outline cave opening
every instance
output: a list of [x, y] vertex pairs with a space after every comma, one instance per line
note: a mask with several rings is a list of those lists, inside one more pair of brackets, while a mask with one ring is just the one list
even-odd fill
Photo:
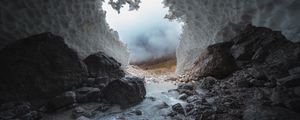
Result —
[[131, 68], [135, 69], [140, 68], [144, 70], [153, 75], [159, 75], [174, 74], [176, 67], [176, 48], [178, 44], [182, 28], [183, 23], [177, 20], [170, 20], [165, 17], [167, 14], [169, 9], [163, 4], [163, 0], [147, 0], [141, 2], [138, 10], [131, 10], [129, 5], [123, 6], [120, 11], [116, 11], [108, 2], [104, 3], [102, 7], [106, 12], [106, 20], [110, 27], [118, 32], [119, 38], [122, 42], [126, 44], [129, 49], [130, 54], [129, 61], [129, 72]]

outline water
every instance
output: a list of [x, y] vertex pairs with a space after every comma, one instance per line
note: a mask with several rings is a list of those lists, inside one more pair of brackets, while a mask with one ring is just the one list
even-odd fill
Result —
[[[94, 119], [95, 120], [161, 120], [170, 119], [167, 115], [171, 110], [171, 106], [177, 103], [185, 103], [182, 101], [177, 99], [178, 93], [174, 91], [168, 92], [169, 90], [176, 89], [177, 86], [170, 82], [161, 81], [157, 81], [155, 82], [150, 78], [146, 78], [146, 99], [138, 105], [135, 106], [124, 110], [119, 109], [119, 107], [115, 106], [109, 110], [107, 112], [98, 114]], [[138, 110], [142, 111], [142, 115], [136, 115], [136, 114], [132, 112], [136, 110]], [[167, 104], [168, 106], [165, 105]]]

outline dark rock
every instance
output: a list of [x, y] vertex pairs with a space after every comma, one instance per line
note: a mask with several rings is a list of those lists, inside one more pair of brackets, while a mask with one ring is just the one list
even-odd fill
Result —
[[286, 106], [291, 110], [295, 112], [300, 113], [300, 99], [289, 99], [291, 100], [287, 100], [285, 103]]
[[144, 84], [144, 79], [143, 79], [136, 77], [127, 77], [120, 80], [115, 80], [108, 84], [102, 91], [103, 97], [108, 101], [113, 104], [118, 104], [123, 108], [129, 107], [133, 105], [135, 105], [141, 102], [145, 97], [146, 92]]
[[182, 100], [186, 100], [188, 96], [188, 95], [184, 93], [184, 94], [179, 95], [178, 98], [178, 99]]
[[125, 76], [125, 75], [124, 71], [120, 68], [121, 64], [117, 62], [114, 58], [108, 56], [104, 53], [103, 52], [99, 52], [94, 54], [93, 54], [89, 56], [85, 59], [84, 58], [84, 63], [86, 63], [90, 76], [95, 77], [103, 77], [107, 76], [111, 78], [120, 78]]
[[76, 90], [75, 91], [76, 95], [76, 99], [78, 103], [91, 102], [97, 102], [101, 99], [100, 98], [101, 93], [99, 88], [85, 87], [81, 87], [83, 88], [80, 88]]
[[158, 104], [154, 106], [155, 108], [160, 109], [168, 108], [169, 106], [166, 102], [162, 101], [161, 100], [159, 104], [158, 102]]
[[168, 116], [173, 117], [174, 117], [178, 114], [176, 112], [172, 111], [169, 113], [168, 112]]
[[92, 120], [84, 116], [82, 116], [76, 119], [77, 120]]
[[300, 86], [296, 87], [294, 89], [294, 94], [298, 96], [299, 98], [300, 96]]
[[300, 67], [296, 67], [294, 68], [293, 68], [288, 71], [290, 75], [297, 75], [298, 74], [299, 76], [300, 72]]
[[211, 77], [206, 77], [204, 78], [200, 80], [199, 79], [200, 83], [199, 87], [205, 89], [211, 89], [213, 87], [217, 80], [215, 78]]
[[181, 94], [185, 94], [189, 96], [197, 94], [196, 93], [196, 92], [191, 90], [181, 89], [179, 89], [179, 93]]
[[194, 105], [192, 104], [188, 104], [185, 106], [185, 110], [187, 113], [193, 110], [194, 109]]
[[185, 112], [183, 106], [179, 103], [176, 104], [172, 106], [172, 110], [180, 114], [184, 114]]
[[81, 118], [79, 117], [83, 116], [88, 118], [93, 116], [93, 114], [89, 111], [81, 107], [76, 107], [72, 112], [73, 119], [74, 118]]
[[279, 120], [298, 120], [300, 118], [299, 114], [296, 113], [287, 109], [279, 107], [267, 107], [259, 106], [251, 105], [253, 106], [248, 106], [246, 110], [244, 111], [243, 116], [243, 120], [270, 120], [274, 119]]
[[43, 115], [41, 115], [43, 114], [37, 111], [32, 111], [20, 117], [21, 120], [41, 120]]
[[253, 85], [250, 81], [242, 79], [238, 81], [237, 82], [237, 86], [240, 87], [244, 87], [248, 88], [252, 86]]
[[48, 112], [52, 112], [62, 108], [64, 108], [68, 107], [73, 106], [73, 105], [76, 101], [76, 94], [72, 91], [68, 91], [70, 92], [65, 92], [64, 94], [57, 96], [49, 101], [46, 106]]
[[193, 85], [190, 83], [185, 83], [178, 85], [178, 88], [176, 89], [183, 89], [190, 90], [194, 90], [195, 89]]
[[279, 79], [278, 82], [280, 82], [283, 86], [288, 87], [295, 87], [300, 86], [300, 74], [298, 75], [296, 75], [288, 76], [284, 78]]
[[216, 78], [224, 78], [226, 77], [233, 72], [238, 68], [236, 63], [229, 51], [229, 47], [233, 44], [230, 42], [226, 42], [224, 43], [220, 43], [208, 46], [207, 51], [202, 53], [198, 59], [194, 64], [193, 71], [197, 76], [198, 77], [203, 77], [212, 76]]
[[111, 105], [109, 104], [102, 104], [95, 110], [102, 112], [104, 112], [111, 108]]
[[187, 102], [190, 103], [196, 101], [202, 100], [202, 98], [201, 97], [197, 95], [192, 95], [194, 96], [190, 96], [187, 98]]
[[24, 101], [36, 99], [48, 99], [53, 97], [80, 84], [83, 80], [87, 79], [87, 71], [85, 65], [81, 61], [78, 56], [76, 52], [69, 48], [64, 41], [62, 37], [56, 36], [50, 33], [43, 33], [37, 35], [26, 38], [18, 41], [8, 46], [0, 51], [0, 79], [1, 77], [0, 86], [0, 99], [7, 101]]
[[135, 110], [131, 112], [135, 114], [138, 115], [142, 115], [143, 112], [140, 110]]

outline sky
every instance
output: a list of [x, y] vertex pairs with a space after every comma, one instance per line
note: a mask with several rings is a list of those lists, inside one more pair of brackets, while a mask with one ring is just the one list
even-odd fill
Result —
[[121, 13], [119, 14], [108, 5], [107, 2], [103, 5], [103, 9], [107, 12], [106, 15], [106, 20], [111, 28], [119, 33], [120, 40], [126, 44], [130, 50], [130, 62], [140, 62], [145, 61], [149, 59], [158, 58], [167, 54], [174, 53], [177, 46], [182, 29], [182, 24], [177, 21], [171, 21], [163, 17], [168, 13], [168, 8], [164, 8], [164, 5], [162, 4], [162, 0], [142, 0], [139, 10], [135, 11], [129, 11], [129, 7], [125, 6], [121, 9]]

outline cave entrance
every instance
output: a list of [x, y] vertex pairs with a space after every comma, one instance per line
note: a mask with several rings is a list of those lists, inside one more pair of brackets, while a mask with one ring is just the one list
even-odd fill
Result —
[[121, 9], [119, 13], [115, 10], [106, 2], [103, 6], [103, 8], [106, 12], [106, 20], [111, 28], [117, 31], [119, 35], [120, 40], [128, 46], [130, 53], [130, 57], [129, 61], [130, 63], [129, 67], [131, 67], [134, 69], [140, 68], [146, 71], [152, 75], [164, 75], [174, 73], [176, 69], [176, 49], [182, 29], [182, 23], [175, 20], [171, 21], [164, 17], [168, 12], [168, 8], [164, 7], [163, 0], [143, 0], [140, 4], [140, 8], [135, 11], [129, 11], [129, 6], [125, 6]]

